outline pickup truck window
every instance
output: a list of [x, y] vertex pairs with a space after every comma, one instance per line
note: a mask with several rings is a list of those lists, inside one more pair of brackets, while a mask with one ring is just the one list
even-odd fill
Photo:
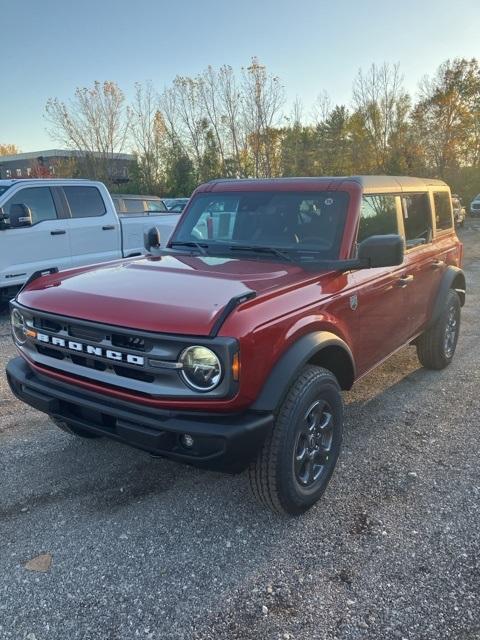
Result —
[[150, 212], [168, 212], [168, 210], [164, 203], [160, 200], [146, 200], [147, 210]]
[[362, 200], [358, 236], [358, 243], [373, 235], [392, 234], [398, 234], [396, 200], [396, 196], [379, 194], [375, 195], [364, 195]]
[[4, 192], [10, 187], [8, 186], [0, 186], [0, 196], [4, 194], [2, 193], [6, 193]]
[[434, 192], [433, 196], [434, 200], [436, 221], [436, 230], [444, 230], [451, 229], [453, 224], [451, 207], [449, 194], [444, 191], [442, 192]]
[[78, 218], [102, 216], [106, 213], [105, 205], [102, 197], [99, 191], [96, 187], [78, 186], [65, 186], [63, 188], [71, 212], [72, 218]]
[[144, 213], [145, 211], [144, 200], [140, 199], [135, 199], [130, 198], [124, 199], [125, 211], [128, 213]]
[[432, 223], [429, 197], [427, 193], [416, 193], [403, 196], [402, 201], [403, 218], [404, 224], [406, 245], [407, 249], [432, 241]]
[[36, 224], [42, 221], [56, 219], [58, 216], [50, 189], [47, 187], [34, 187], [22, 189], [10, 198], [4, 206], [5, 213], [8, 217], [11, 206], [17, 204], [24, 204], [32, 211], [32, 225]]
[[348, 193], [340, 191], [323, 191], [321, 192], [249, 192], [199, 195], [195, 198], [186, 217], [174, 237], [175, 242], [195, 242], [205, 240], [206, 252], [209, 248], [216, 250], [223, 245], [233, 244], [263, 247], [267, 246], [295, 250], [310, 250], [319, 252], [324, 258], [337, 258], [346, 217], [349, 199]]

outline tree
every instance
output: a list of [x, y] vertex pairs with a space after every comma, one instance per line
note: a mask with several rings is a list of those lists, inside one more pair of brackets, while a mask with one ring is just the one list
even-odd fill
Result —
[[14, 155], [20, 153], [20, 151], [16, 145], [12, 144], [0, 144], [0, 156]]
[[353, 101], [357, 114], [357, 122], [362, 124], [369, 142], [375, 163], [375, 170], [388, 174], [390, 154], [399, 132], [406, 124], [410, 108], [410, 98], [403, 88], [403, 79], [399, 71], [399, 65], [391, 66], [385, 63], [380, 66], [373, 64], [367, 72], [359, 71], [353, 85]]
[[165, 174], [166, 190], [167, 194], [173, 197], [179, 196], [182, 197], [188, 197], [198, 185], [195, 174], [195, 168], [192, 162], [188, 156], [182, 153], [180, 149], [173, 149], [167, 160]]
[[242, 101], [242, 107], [243, 117], [253, 159], [254, 177], [270, 177], [274, 175], [275, 156], [278, 151], [277, 143], [278, 137], [273, 134], [273, 130], [278, 123], [281, 109], [285, 101], [284, 89], [279, 78], [268, 73], [266, 67], [260, 63], [258, 59], [254, 57], [249, 67], [243, 70]]
[[421, 99], [414, 109], [413, 120], [417, 133], [424, 145], [426, 162], [440, 177], [444, 177], [447, 170], [470, 162], [477, 166], [480, 162], [480, 69], [477, 59], [468, 60], [458, 58], [451, 61], [447, 60], [439, 67], [433, 78], [424, 78], [420, 87]]
[[107, 81], [101, 83], [96, 80], [91, 88], [80, 87], [75, 90], [73, 99], [66, 103], [55, 97], [48, 100], [45, 109], [46, 118], [50, 125], [49, 134], [56, 140], [68, 147], [85, 153], [85, 160], [90, 177], [110, 182], [109, 164], [125, 147], [129, 126], [124, 94], [115, 82]]
[[[331, 110], [323, 121], [318, 123], [316, 128], [317, 154], [317, 162], [319, 171], [328, 175], [345, 175], [354, 172], [354, 168], [352, 142], [354, 134], [352, 130], [352, 120], [346, 107], [342, 105], [335, 105]], [[358, 146], [359, 141], [358, 138], [356, 141]]]
[[129, 108], [129, 116], [131, 136], [136, 156], [136, 162], [135, 177], [140, 191], [152, 194], [161, 194], [164, 180], [164, 159], [166, 155], [168, 146], [166, 125], [164, 117], [159, 106], [159, 97], [151, 83], [142, 84], [138, 83], [135, 86], [135, 94], [133, 102]]

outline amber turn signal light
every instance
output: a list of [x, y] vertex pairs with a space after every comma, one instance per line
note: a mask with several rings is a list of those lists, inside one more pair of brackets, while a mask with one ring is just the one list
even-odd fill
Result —
[[240, 353], [236, 352], [233, 357], [231, 370], [232, 368], [232, 374], [233, 380], [237, 381], [239, 380], [240, 370], [240, 365], [239, 354]]

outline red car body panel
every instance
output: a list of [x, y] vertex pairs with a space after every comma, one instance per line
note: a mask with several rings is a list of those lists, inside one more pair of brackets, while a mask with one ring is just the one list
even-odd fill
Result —
[[[274, 365], [286, 350], [303, 335], [320, 330], [330, 331], [346, 342], [352, 352], [358, 378], [421, 332], [427, 322], [435, 295], [435, 288], [429, 285], [429, 298], [425, 304], [423, 278], [431, 278], [434, 260], [438, 260], [440, 251], [442, 264], [434, 271], [438, 284], [445, 265], [460, 265], [461, 246], [453, 230], [431, 244], [427, 244], [407, 253], [403, 264], [395, 267], [345, 272], [308, 271], [297, 265], [279, 261], [207, 258], [202, 256], [152, 257], [123, 261], [46, 276], [30, 284], [19, 295], [18, 302], [26, 307], [65, 316], [145, 331], [207, 337], [228, 300], [247, 291], [255, 291], [257, 296], [243, 303], [230, 313], [221, 327], [219, 335], [239, 340], [241, 369], [238, 393], [232, 398], [211, 400], [207, 397], [189, 400], [155, 399], [75, 377], [78, 386], [114, 397], [153, 407], [218, 412], [242, 412], [254, 402]], [[213, 182], [198, 188], [183, 215], [187, 213], [196, 194], [218, 191], [265, 190], [279, 191], [332, 189], [348, 191], [350, 197], [346, 223], [339, 258], [351, 258], [357, 231], [362, 188], [356, 180], [323, 178], [265, 181]], [[32, 367], [58, 380], [71, 381], [73, 377], [30, 363]], [[400, 278], [415, 271], [414, 287], [402, 288]], [[399, 323], [399, 311], [408, 308], [403, 323]]]

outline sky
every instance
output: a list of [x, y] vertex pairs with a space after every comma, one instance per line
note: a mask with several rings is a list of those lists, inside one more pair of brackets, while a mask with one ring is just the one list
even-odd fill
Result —
[[238, 70], [256, 56], [274, 74], [279, 76], [285, 88], [288, 104], [300, 98], [308, 115], [316, 97], [325, 90], [334, 103], [350, 105], [352, 81], [360, 68], [366, 69], [373, 63], [399, 63], [406, 89], [414, 95], [422, 77], [433, 74], [441, 61], [455, 57], [480, 57], [478, 34], [480, 22], [480, 0], [329, 0], [224, 0], [170, 1], [156, 0], [0, 0], [0, 143], [14, 143], [24, 152], [59, 147], [58, 143], [49, 136], [43, 113], [49, 96], [68, 101], [78, 86], [89, 86], [96, 80], [114, 80], [130, 98], [136, 81], [151, 81], [160, 90], [169, 85], [176, 75], [194, 76], [209, 65], [229, 64]]

